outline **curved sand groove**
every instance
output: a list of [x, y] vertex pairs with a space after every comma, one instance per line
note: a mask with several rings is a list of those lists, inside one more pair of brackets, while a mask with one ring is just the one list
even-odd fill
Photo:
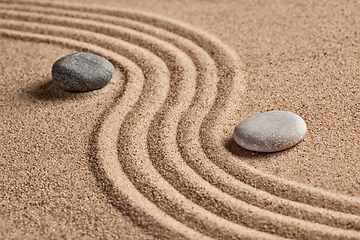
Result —
[[[310, 187], [306, 185], [287, 181], [259, 171], [244, 163], [239, 163], [238, 159], [232, 157], [234, 162], [238, 162], [238, 168], [232, 172], [234, 176], [252, 186], [254, 186], [277, 196], [315, 206], [327, 208], [336, 211], [355, 214], [360, 214], [360, 200], [357, 198], [353, 198], [343, 195], [337, 194], [327, 191]], [[210, 53], [214, 59], [221, 59], [228, 60], [221, 53], [213, 49], [223, 50], [233, 56], [233, 60], [239, 65], [238, 57], [232, 53], [230, 49], [218, 40], [204, 32], [173, 20], [148, 14], [126, 11], [92, 7], [62, 3], [35, 1], [19, 1], [26, 3], [41, 6], [55, 7], [72, 10], [80, 10], [82, 11], [124, 17], [138, 21], [148, 23], [178, 34], [188, 38], [201, 46]], [[217, 155], [213, 152], [211, 159], [222, 159], [222, 163], [232, 156], [222, 146], [219, 141], [212, 148], [221, 149], [221, 154]], [[228, 94], [232, 91], [235, 96], [234, 90], [231, 90], [233, 85], [239, 87], [239, 82], [235, 83], [230, 81], [228, 86], [222, 85], [218, 89]], [[238, 73], [232, 73], [220, 68], [220, 73], [225, 76]], [[217, 106], [223, 110], [226, 99], [223, 103], [217, 102]], [[215, 161], [217, 163], [221, 166], [221, 162]], [[226, 159], [223, 154], [227, 155]]]
[[[166, 103], [165, 106], [167, 105]], [[191, 180], [191, 179], [190, 178], [190, 180]]]
[[[163, 107], [155, 118], [150, 128], [148, 141], [150, 150], [150, 156], [153, 161], [152, 163], [166, 180], [168, 181], [186, 197], [206, 209], [217, 214], [226, 219], [241, 224], [248, 224], [249, 227], [266, 232], [271, 232], [284, 237], [288, 237], [305, 238], [309, 239], [315, 236], [323, 238], [340, 239], [350, 238], [355, 238], [359, 236], [358, 232], [350, 231], [338, 230], [329, 227], [298, 220], [283, 216], [268, 213], [251, 205], [242, 202], [223, 193], [194, 173], [191, 168], [184, 164], [181, 156], [176, 150], [176, 129], [181, 116], [182, 110], [187, 109], [186, 97], [189, 92], [188, 80], [187, 82], [172, 91], [177, 91], [177, 94], [170, 95]], [[140, 187], [148, 181], [152, 181], [147, 178], [141, 181]], [[147, 168], [153, 167], [147, 163], [142, 164], [148, 164]], [[134, 166], [131, 171], [136, 171]], [[156, 174], [153, 172], [148, 175]]]
[[[353, 198], [323, 190], [310, 187], [306, 185], [287, 181], [259, 171], [231, 156], [221, 144], [219, 140], [215, 141], [218, 136], [210, 135], [215, 137], [213, 146], [207, 149], [216, 149], [217, 153], [212, 151], [208, 153], [217, 165], [225, 169], [229, 168], [222, 164], [228, 160], [235, 164], [234, 169], [228, 169], [227, 171], [238, 179], [250, 185], [280, 197], [299, 202], [342, 212], [360, 215], [360, 200], [357, 198]], [[149, 23], [153, 25], [184, 36], [204, 47], [211, 54], [214, 59], [221, 59], [226, 58], [221, 53], [213, 49], [223, 50], [233, 56], [233, 60], [237, 59], [230, 49], [215, 38], [199, 30], [173, 20], [148, 14], [121, 10], [116, 10], [105, 8], [90, 7], [76, 4], [42, 1], [26, 1], [16, 0], [10, 2], [21, 3], [27, 5], [31, 5], [56, 8], [81, 11], [95, 13], [100, 13], [108, 15], [124, 17], [142, 22]], [[226, 86], [221, 84], [219, 88], [223, 94], [232, 92], [235, 96], [233, 86], [239, 87], [240, 82], [235, 82], [229, 81]], [[226, 99], [222, 103], [216, 100], [216, 105], [213, 109], [224, 110]], [[229, 76], [236, 73], [227, 72], [227, 69], [220, 70], [222, 76]], [[205, 125], [216, 124], [213, 120]], [[8, 2], [10, 1], [1, 0], [0, 2]], [[216, 116], [212, 115], [208, 118], [213, 118]], [[234, 61], [239, 64], [238, 60]], [[217, 154], [221, 150], [221, 154]], [[232, 78], [237, 79], [238, 77]], [[238, 68], [238, 66], [233, 67]]]
[[[125, 58], [112, 52], [90, 44], [69, 39], [22, 32], [4, 29], [0, 29], [1, 36], [3, 36], [25, 40], [33, 40], [58, 44], [91, 52], [101, 55], [115, 62], [123, 68], [128, 79], [127, 87], [124, 93], [115, 105], [115, 107], [110, 109], [106, 115], [97, 134], [98, 149], [96, 158], [98, 158], [99, 164], [106, 176], [115, 187], [115, 196], [123, 200], [121, 204], [126, 203], [126, 209], [124, 209], [137, 224], [145, 227], [156, 236], [165, 237], [171, 236], [174, 239], [206, 239], [206, 237], [176, 221], [160, 210], [140, 194], [123, 173], [118, 162], [116, 150], [117, 134], [113, 130], [113, 125], [121, 124], [121, 121], [140, 95], [143, 79], [142, 71], [136, 65]], [[149, 73], [151, 78], [157, 78], [161, 77], [161, 73], [156, 74], [156, 69], [153, 73]], [[142, 61], [148, 57], [143, 55]], [[149, 62], [157, 62], [150, 58]], [[140, 51], [135, 51], [140, 55]], [[160, 67], [158, 64], [156, 68]]]
[[[207, 220], [207, 221], [212, 222], [216, 225], [219, 225], [219, 221], [221, 228], [216, 228], [212, 230], [216, 236], [233, 236], [242, 238], [247, 236], [250, 237], [262, 237], [267, 236], [261, 233], [256, 233], [255, 231], [246, 229], [230, 223], [222, 219], [218, 219], [214, 216], [208, 214], [204, 211], [202, 211], [206, 213], [201, 215], [203, 221]], [[60, 35], [66, 34], [67, 31], [71, 36], [78, 35], [87, 34], [86, 32], [77, 30], [76, 34], [69, 29], [63, 27], [59, 27], [51, 33], [60, 33]], [[37, 25], [33, 23], [22, 23], [22, 27], [25, 28], [27, 27], [32, 30], [37, 31], [44, 32], [44, 30], [48, 29], [46, 25], [42, 24], [41, 25]], [[16, 22], [7, 22], [8, 27], [17, 27]], [[236, 230], [229, 229], [229, 234], [225, 233], [227, 227], [233, 227]], [[182, 64], [178, 64], [181, 62], [176, 62], [178, 63], [174, 65], [180, 65], [180, 69], [188, 68], [187, 66], [181, 67]], [[146, 92], [151, 92], [153, 87], [154, 86], [150, 85]], [[193, 204], [189, 202], [189, 206], [187, 210], [194, 208]], [[153, 84], [156, 86], [166, 86], [166, 84]], [[157, 87], [161, 89], [160, 93], [163, 94], [163, 87]], [[93, 39], [96, 43], [96, 34], [94, 34]], [[187, 79], [190, 77], [186, 75], [181, 78]], [[215, 218], [215, 220], [208, 220], [206, 218], [210, 218], [211, 219]], [[156, 79], [162, 79], [160, 76]], [[167, 59], [170, 57], [164, 57]], [[102, 167], [105, 169], [107, 167]], [[216, 219], [218, 222], [215, 222]], [[48, 31], [48, 33], [52, 31]], [[266, 237], [269, 238], [269, 236]], [[195, 68], [194, 71], [195, 73]], [[107, 173], [110, 174], [112, 173]], [[204, 224], [207, 225], [209, 224]]]
[[[173, 88], [184, 87], [188, 89], [188, 93], [195, 89], [195, 78], [190, 76], [184, 75], [179, 79], [175, 78], [173, 83], [160, 81], [163, 79], [148, 83], [148, 90], [141, 95], [137, 106], [126, 118], [125, 122], [121, 127], [119, 138], [119, 158], [123, 168], [128, 176], [133, 176], [132, 181], [141, 193], [151, 200], [160, 208], [176, 219], [209, 236], [220, 238], [259, 238], [257, 237], [271, 238], [272, 236], [254, 231], [235, 224], [208, 212], [204, 209], [196, 205], [180, 194], [166, 181], [162, 177], [152, 165], [147, 150], [147, 132], [154, 114], [157, 112], [163, 101], [165, 101], [165, 108], [167, 105], [165, 100], [167, 96], [163, 94], [162, 88], [170, 84]], [[176, 93], [172, 93], [181, 98], [189, 98], [189, 96], [180, 96]], [[185, 107], [179, 104], [179, 108]], [[192, 69], [191, 65], [186, 67]]]
[[[222, 225], [221, 229], [216, 229], [216, 232], [219, 236], [220, 232], [222, 237], [224, 234], [226, 237], [226, 233], [222, 234], [221, 232], [227, 227], [228, 224], [231, 228], [231, 226], [236, 229], [234, 232], [235, 234], [236, 232], [236, 236], [240, 236], [242, 237], [246, 235], [247, 230], [240, 228], [240, 229], [236, 226], [232, 224], [225, 221], [221, 221], [220, 219], [216, 219], [220, 222], [224, 222], [226, 223]], [[82, 31], [77, 30], [76, 33], [70, 29], [69, 29], [62, 27], [58, 27], [56, 33], [61, 34], [59, 35], [65, 34], [68, 32], [70, 36], [85, 34], [87, 33]], [[40, 31], [45, 29], [49, 29], [48, 26], [41, 24], [42, 25], [37, 25], [33, 23], [24, 23], [23, 22], [22, 27], [26, 26], [32, 30]], [[149, 88], [146, 92], [151, 92], [153, 89], [153, 85], [160, 89], [162, 94], [167, 91], [162, 90], [163, 87], [168, 85], [166, 84], [158, 84], [154, 84], [149, 86]], [[250, 231], [250, 234], [247, 234], [249, 236], [255, 236], [259, 235], [262, 236], [261, 232], [257, 234], [256, 232]], [[15, 22], [8, 22], [9, 27], [16, 27], [16, 26]], [[215, 217], [211, 215], [207, 217], [205, 213], [205, 217], [212, 219], [214, 218]], [[97, 34], [95, 34], [91, 37], [96, 40], [96, 38]], [[184, 75], [183, 79], [187, 79], [189, 76]], [[139, 54], [140, 59], [144, 59], [144, 56], [141, 57], [141, 54]], [[158, 76], [156, 79], [161, 80], [162, 78]], [[47, 32], [51, 32], [54, 33], [54, 30], [50, 30]], [[190, 206], [189, 209], [190, 209], [194, 206]], [[182, 67], [186, 69], [186, 66]], [[145, 68], [149, 70], [149, 67]], [[158, 66], [158, 68], [160, 68], [161, 69], [162, 68]], [[152, 104], [150, 100], [150, 104], [154, 105]], [[112, 169], [112, 165], [110, 168]], [[104, 169], [107, 167], [103, 167]], [[180, 65], [181, 67], [181, 64], [177, 64]], [[128, 161], [127, 158], [126, 161]]]
[[[219, 103], [215, 105], [203, 125], [201, 131], [203, 136], [202, 140], [205, 151], [209, 158], [218, 166], [241, 181], [249, 185], [279, 197], [335, 211], [353, 214], [360, 215], [360, 199], [355, 197], [335, 193], [321, 189], [315, 188], [302, 184], [285, 180], [272, 175], [267, 174], [252, 167], [241, 161], [237, 158], [231, 155], [222, 144], [222, 140], [219, 134], [224, 131], [221, 127], [223, 122], [227, 117], [229, 113], [233, 112], [234, 108], [233, 106], [238, 94], [231, 91], [220, 91], [219, 96], [224, 99], [224, 103]], [[235, 89], [237, 84], [228, 80], [227, 87]]]
[[[359, 229], [358, 225], [359, 221], [357, 217], [324, 210], [322, 209], [318, 209], [276, 198], [271, 195], [262, 193], [262, 195], [255, 197], [255, 199], [263, 199], [255, 203], [256, 206], [260, 207], [264, 207], [268, 210], [289, 215], [295, 217], [302, 219], [329, 225], [336, 227]], [[236, 181], [232, 181], [232, 184], [226, 184], [223, 178], [216, 181], [214, 185], [219, 182], [222, 183], [217, 187], [235, 196], [240, 199], [245, 199], [245, 201], [254, 204], [254, 198], [254, 194], [248, 186]], [[156, 34], [173, 40], [174, 44], [179, 37], [172, 36], [170, 32], [159, 34], [160, 29], [157, 28], [153, 30], [148, 27], [144, 27], [135, 22], [122, 20], [121, 22], [126, 22], [128, 26], [130, 24], [137, 27], [137, 28], [142, 27], [142, 29]], [[43, 22], [48, 19], [41, 15], [27, 15], [24, 13], [12, 12], [6, 12], [5, 16], [9, 17], [14, 16], [29, 20], [29, 19]], [[204, 172], [215, 172], [212, 178], [216, 178], [221, 173], [222, 173], [220, 169], [216, 169], [215, 171], [211, 171], [208, 169]], [[190, 41], [183, 40], [185, 43], [181, 44], [182, 48], [186, 48]], [[199, 153], [193, 154], [191, 158], [197, 159], [202, 152], [197, 152]], [[205, 97], [206, 101], [211, 103], [210, 98], [206, 98], [210, 94], [206, 94]], [[204, 162], [208, 162], [207, 159], [203, 159], [202, 168], [205, 169]], [[195, 147], [184, 145], [184, 148], [192, 149]], [[58, 18], [54, 19], [63, 23], [65, 21]], [[197, 65], [207, 61], [201, 61], [197, 60]], [[243, 196], [245, 191], [247, 191], [247, 199]], [[233, 189], [238, 189], [235, 191], [229, 191], [228, 188]], [[191, 119], [191, 114], [184, 119]], [[73, 16], [75, 13], [73, 12], [67, 15]], [[210, 81], [210, 78], [206, 78], [206, 82]], [[190, 54], [192, 49], [187, 49]], [[198, 79], [203, 79], [206, 74]], [[83, 26], [85, 22], [81, 22], [81, 26]], [[265, 198], [266, 200], [265, 205], [263, 202]], [[204, 66], [199, 68], [204, 70]], [[200, 102], [200, 106], [203, 105], [204, 104]], [[197, 118], [199, 119], [199, 114], [197, 114]], [[242, 189], [241, 194], [239, 189]], [[96, 29], [99, 31], [100, 27]], [[104, 30], [105, 32], [110, 30]], [[208, 63], [206, 66], [210, 66]], [[187, 133], [187, 130], [183, 131]], [[204, 177], [208, 179], [208, 176]], [[73, 23], [74, 20], [70, 21]]]
[[[226, 219], [242, 224], [246, 224], [245, 220], [252, 223], [251, 227], [257, 230], [272, 232], [285, 237], [310, 238], [314, 236], [320, 236], [325, 238], [342, 239], [349, 237], [357, 238], [358, 233], [349, 231], [341, 231], [331, 228], [289, 218], [285, 216], [281, 217], [274, 214], [268, 214], [264, 211], [224, 194], [216, 188], [206, 182], [200, 177], [195, 174], [183, 161], [181, 156], [175, 149], [177, 144], [175, 140], [177, 127], [181, 114], [187, 107], [186, 97], [189, 93], [188, 80], [183, 87], [180, 86], [176, 89], [172, 89], [178, 93], [169, 96], [163, 107], [155, 118], [150, 129], [148, 140], [150, 152], [150, 156], [153, 160], [153, 164], [166, 180], [168, 181], [185, 196], [208, 210], [217, 214]], [[285, 235], [290, 232], [298, 235]]]

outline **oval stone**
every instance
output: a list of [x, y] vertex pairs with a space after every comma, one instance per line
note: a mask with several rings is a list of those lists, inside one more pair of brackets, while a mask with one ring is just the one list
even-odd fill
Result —
[[94, 54], [83, 52], [78, 52], [63, 57], [58, 60], [53, 64], [52, 71], [52, 76], [56, 84], [62, 89], [66, 91], [75, 92], [81, 92], [94, 90], [99, 89], [107, 85], [111, 79], [114, 73], [114, 67], [111, 62], [106, 59]]
[[294, 113], [283, 111], [270, 111], [250, 117], [239, 123], [234, 130], [234, 139], [238, 145], [248, 150], [260, 152], [275, 152], [287, 149], [295, 145], [303, 139], [307, 130], [306, 124], [303, 119]]

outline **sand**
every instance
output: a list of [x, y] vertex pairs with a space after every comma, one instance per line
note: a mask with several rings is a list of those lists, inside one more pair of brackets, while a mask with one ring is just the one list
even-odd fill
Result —
[[[360, 164], [358, 158], [360, 151], [360, 114], [358, 30], [360, 4], [355, 1], [169, 1], [75, 0], [70, 3], [64, 1], [0, 0], [0, 92], [1, 123], [0, 152], [0, 239], [270, 239], [285, 238], [308, 239], [360, 239]], [[286, 151], [265, 154], [248, 151], [237, 146], [232, 136], [233, 129], [240, 121], [252, 115], [271, 110], [293, 111], [305, 120], [308, 131], [303, 141]], [[102, 89], [83, 93], [66, 93], [55, 85], [51, 77], [51, 65], [61, 57], [79, 51], [96, 53], [110, 60], [115, 65], [115, 73], [110, 83]]]

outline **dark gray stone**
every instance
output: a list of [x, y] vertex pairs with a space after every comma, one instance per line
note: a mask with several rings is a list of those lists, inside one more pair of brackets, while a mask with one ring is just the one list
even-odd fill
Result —
[[113, 75], [114, 71], [114, 66], [106, 59], [94, 54], [82, 52], [72, 54], [68, 55], [61, 58], [54, 63], [52, 69], [52, 76], [56, 84], [62, 89], [66, 91], [75, 92], [81, 92], [94, 90], [99, 89], [107, 85], [111, 79]]
[[283, 111], [272, 111], [259, 114], [246, 119], [237, 125], [234, 130], [234, 139], [237, 143], [237, 144], [246, 149], [259, 152], [274, 152], [284, 150], [295, 145], [303, 139], [307, 130], [306, 124], [303, 119], [294, 113]]

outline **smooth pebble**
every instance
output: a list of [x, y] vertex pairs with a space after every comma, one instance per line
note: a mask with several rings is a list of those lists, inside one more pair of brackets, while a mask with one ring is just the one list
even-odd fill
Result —
[[83, 52], [78, 52], [63, 57], [58, 60], [53, 64], [52, 71], [52, 76], [56, 84], [62, 89], [66, 91], [75, 92], [81, 92], [94, 90], [99, 89], [107, 85], [111, 79], [114, 73], [114, 66], [106, 59], [97, 55], [89, 53]]
[[270, 111], [250, 117], [244, 120], [237, 125], [234, 130], [234, 139], [238, 145], [248, 150], [260, 152], [275, 152], [287, 149], [295, 145], [303, 139], [307, 130], [306, 124], [303, 119], [294, 113], [283, 111]]

